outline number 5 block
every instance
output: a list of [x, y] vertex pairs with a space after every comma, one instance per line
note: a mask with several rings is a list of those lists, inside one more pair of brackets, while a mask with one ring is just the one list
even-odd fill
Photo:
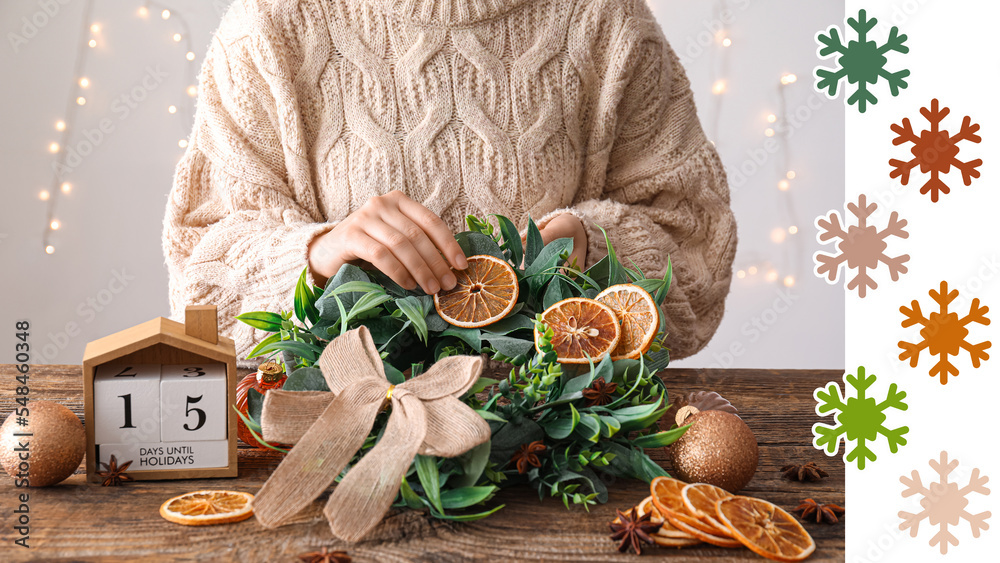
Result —
[[160, 366], [151, 364], [131, 365], [118, 365], [102, 365], [97, 370], [94, 382], [95, 428], [95, 443], [155, 442], [160, 440]]
[[226, 440], [227, 404], [225, 364], [191, 364], [186, 365], [163, 365], [159, 384], [160, 408], [160, 442], [172, 442]]

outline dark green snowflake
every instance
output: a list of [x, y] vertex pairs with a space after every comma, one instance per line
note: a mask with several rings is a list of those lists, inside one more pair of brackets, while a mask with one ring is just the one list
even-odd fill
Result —
[[844, 46], [838, 26], [831, 26], [826, 33], [819, 32], [816, 37], [821, 46], [818, 52], [820, 58], [825, 59], [835, 55], [837, 68], [832, 69], [821, 67], [815, 69], [817, 80], [816, 87], [821, 91], [825, 90], [831, 98], [836, 97], [838, 88], [842, 79], [846, 78], [849, 83], [857, 85], [857, 89], [848, 99], [849, 105], [857, 105], [860, 112], [864, 113], [869, 103], [876, 104], [878, 99], [869, 89], [869, 85], [874, 86], [882, 77], [888, 83], [892, 96], [897, 96], [900, 90], [908, 87], [905, 79], [911, 72], [905, 69], [894, 73], [888, 71], [885, 67], [888, 61], [886, 55], [893, 51], [904, 54], [909, 52], [909, 48], [905, 45], [906, 35], [900, 35], [897, 27], [892, 26], [887, 42], [880, 46], [874, 41], [868, 40], [868, 34], [876, 25], [878, 20], [874, 18], [869, 19], [865, 10], [860, 10], [858, 18], [848, 18], [847, 23], [857, 34], [857, 40], [850, 41]]
[[[867, 461], [875, 461], [877, 457], [865, 442], [874, 442], [880, 434], [886, 437], [891, 453], [897, 452], [899, 446], [907, 444], [904, 437], [909, 428], [905, 426], [891, 430], [885, 427], [886, 416], [885, 411], [891, 407], [905, 412], [908, 407], [903, 401], [907, 393], [897, 390], [896, 384], [891, 384], [886, 399], [880, 403], [865, 393], [877, 379], [875, 375], [866, 375], [865, 367], [858, 367], [858, 375], [845, 374], [844, 380], [847, 387], [853, 387], [858, 394], [854, 397], [846, 398], [837, 382], [830, 382], [826, 387], [815, 389], [814, 396], [817, 401], [816, 413], [821, 417], [836, 412], [837, 425], [827, 425], [818, 423], [813, 426], [814, 446], [830, 455], [838, 453], [841, 438], [845, 439], [845, 454], [844, 459], [846, 463], [856, 462], [859, 469], [864, 469]], [[854, 448], [848, 451], [847, 442], [855, 442]]]

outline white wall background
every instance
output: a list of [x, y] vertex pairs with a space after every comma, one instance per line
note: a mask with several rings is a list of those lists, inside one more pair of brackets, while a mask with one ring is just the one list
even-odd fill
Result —
[[[167, 279], [160, 246], [161, 220], [174, 169], [193, 121], [193, 100], [187, 93], [227, 0], [161, 0], [140, 17], [141, 0], [95, 0], [93, 14], [85, 20], [85, 0], [6, 0], [0, 4], [0, 28], [6, 41], [0, 46], [0, 166], [5, 207], [0, 224], [0, 327], [11, 327], [15, 318], [32, 321], [36, 363], [79, 363], [86, 342], [168, 312]], [[843, 2], [787, 0], [649, 0], [657, 19], [688, 69], [705, 129], [716, 143], [730, 174], [740, 239], [736, 267], [745, 277], [735, 279], [722, 326], [705, 351], [675, 365], [697, 367], [834, 368], [844, 366], [844, 291], [813, 276], [811, 254], [818, 249], [812, 220], [843, 203], [844, 107], [813, 92], [811, 73], [816, 61], [815, 32], [843, 19]], [[85, 148], [88, 140], [94, 147], [63, 180], [71, 185], [65, 195], [53, 181], [51, 143], [61, 141], [54, 124], [67, 116], [67, 100], [86, 97], [69, 124], [68, 147]], [[780, 126], [780, 76], [793, 72], [800, 80], [784, 88], [789, 150], [772, 152], [782, 134], [769, 139], [763, 131]], [[81, 75], [90, 79], [90, 87], [80, 91], [73, 66], [81, 46], [89, 51]], [[43, 251], [50, 203], [61, 228], [48, 235], [54, 254]], [[789, 168], [797, 173], [786, 192], [777, 187]], [[726, 91], [713, 95], [713, 86], [722, 79]], [[41, 190], [53, 192], [48, 202], [39, 199]], [[166, 21], [160, 16], [164, 6], [173, 13]], [[779, 114], [777, 124], [767, 123], [768, 114]]]

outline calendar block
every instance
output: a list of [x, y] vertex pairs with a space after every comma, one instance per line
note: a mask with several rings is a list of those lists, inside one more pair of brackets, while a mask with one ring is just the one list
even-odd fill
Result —
[[112, 364], [99, 366], [95, 375], [94, 386], [95, 418], [94, 423], [96, 443], [152, 442], [160, 440], [160, 365], [148, 364]]
[[162, 365], [160, 384], [160, 441], [165, 443], [199, 441], [212, 441], [225, 440], [228, 404], [225, 365], [216, 363], [202, 363], [193, 365]]
[[97, 448], [100, 463], [109, 463], [110, 456], [114, 455], [119, 464], [129, 461], [133, 462], [129, 469], [129, 473], [137, 471], [211, 468], [226, 467], [228, 463], [228, 442], [224, 440], [211, 441], [167, 443], [159, 442], [145, 443], [99, 444]]

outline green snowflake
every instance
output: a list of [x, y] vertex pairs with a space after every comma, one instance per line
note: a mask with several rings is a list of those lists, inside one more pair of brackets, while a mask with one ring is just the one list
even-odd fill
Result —
[[821, 46], [818, 52], [820, 58], [825, 59], [836, 54], [838, 68], [831, 69], [818, 66], [815, 70], [818, 80], [816, 86], [820, 91], [826, 90], [831, 99], [836, 97], [840, 81], [845, 77], [850, 84], [857, 84], [857, 89], [848, 99], [849, 104], [857, 106], [862, 114], [866, 111], [868, 103], [876, 104], [878, 99], [867, 87], [877, 83], [880, 77], [887, 81], [893, 97], [897, 96], [900, 90], [907, 87], [906, 77], [911, 73], [907, 70], [891, 73], [884, 68], [887, 62], [886, 54], [892, 51], [904, 54], [910, 51], [904, 44], [908, 36], [900, 35], [897, 27], [892, 27], [888, 39], [884, 45], [880, 46], [866, 36], [877, 25], [877, 18], [868, 18], [865, 10], [860, 10], [858, 19], [848, 18], [847, 23], [857, 33], [858, 39], [844, 46], [838, 26], [831, 26], [826, 33], [819, 32], [816, 37]]
[[[830, 382], [826, 387], [815, 389], [814, 396], [817, 401], [816, 414], [824, 417], [833, 412], [838, 413], [836, 417], [837, 425], [815, 424], [812, 429], [814, 436], [813, 446], [831, 456], [838, 452], [841, 438], [845, 440], [845, 463], [856, 461], [859, 469], [865, 469], [866, 460], [875, 461], [877, 456], [865, 443], [876, 440], [880, 434], [886, 437], [891, 453], [897, 452], [899, 446], [907, 444], [904, 435], [909, 431], [906, 426], [890, 430], [884, 426], [887, 417], [884, 411], [893, 408], [904, 411], [908, 408], [903, 401], [907, 393], [897, 390], [896, 384], [891, 384], [886, 399], [880, 403], [865, 394], [876, 380], [876, 375], [866, 375], [865, 367], [858, 367], [858, 375], [845, 374], [844, 379], [846, 386], [852, 387], [858, 392], [856, 397], [845, 398], [837, 382]], [[849, 452], [847, 443], [855, 441], [855, 446]]]

